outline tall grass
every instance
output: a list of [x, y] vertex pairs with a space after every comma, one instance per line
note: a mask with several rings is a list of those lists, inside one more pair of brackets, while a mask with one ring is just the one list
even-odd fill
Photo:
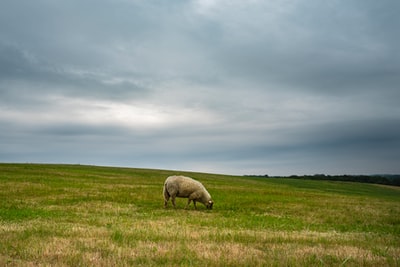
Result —
[[[285, 179], [239, 177], [197, 173], [175, 172], [171, 171], [70, 165], [9, 164], [0, 164], [0, 266], [155, 266], [159, 265], [210, 266], [400, 266], [400, 189], [395, 187], [328, 181], [312, 181]], [[199, 180], [203, 183], [214, 198], [214, 209], [210, 211], [200, 205], [198, 210], [184, 208], [186, 200], [177, 198], [177, 209], [163, 209], [162, 186], [165, 178], [173, 174], [184, 174]]]

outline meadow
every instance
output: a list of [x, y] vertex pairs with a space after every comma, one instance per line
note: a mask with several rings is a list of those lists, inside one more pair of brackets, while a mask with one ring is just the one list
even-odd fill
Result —
[[[400, 266], [400, 187], [345, 182], [233, 176], [175, 171], [72, 165], [21, 164], [0, 164], [0, 266]], [[177, 199], [177, 208], [163, 208], [162, 186], [166, 177], [175, 174], [187, 175], [201, 181], [207, 188], [215, 202], [213, 210], [208, 210], [199, 202], [197, 211], [192, 207], [185, 209], [186, 199]]]

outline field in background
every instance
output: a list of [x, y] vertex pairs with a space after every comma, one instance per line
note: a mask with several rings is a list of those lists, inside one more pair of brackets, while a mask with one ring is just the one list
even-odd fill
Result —
[[[327, 181], [241, 177], [171, 171], [71, 165], [9, 164], [0, 164], [0, 266], [151, 266], [155, 265], [212, 266], [400, 266], [400, 188], [380, 185]], [[199, 203], [198, 210], [184, 209], [187, 199], [177, 199], [177, 209], [163, 209], [162, 187], [165, 178], [173, 174], [188, 175], [202, 182], [214, 198], [214, 209], [210, 211]]]

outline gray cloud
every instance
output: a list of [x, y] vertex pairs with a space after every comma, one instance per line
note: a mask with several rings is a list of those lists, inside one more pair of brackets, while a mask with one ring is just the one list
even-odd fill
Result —
[[36, 1], [6, 1], [0, 3], [0, 161], [35, 162], [56, 162], [196, 170], [227, 173], [298, 174], [328, 173], [332, 174], [357, 173], [400, 172], [397, 162], [400, 158], [399, 109], [400, 59], [397, 50], [400, 45], [398, 30], [400, 22], [396, 12], [400, 7], [398, 1], [334, 1], [330, 3], [302, 1], [175, 1], [171, 2], [149, 1], [80, 1], [56, 2], [44, 0]]

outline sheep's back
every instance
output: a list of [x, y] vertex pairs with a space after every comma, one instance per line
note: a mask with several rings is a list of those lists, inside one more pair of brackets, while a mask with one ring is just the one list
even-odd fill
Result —
[[171, 176], [167, 178], [166, 182], [167, 186], [172, 186], [177, 188], [180, 196], [187, 196], [196, 191], [206, 191], [205, 187], [199, 182], [189, 177], [181, 176]]

